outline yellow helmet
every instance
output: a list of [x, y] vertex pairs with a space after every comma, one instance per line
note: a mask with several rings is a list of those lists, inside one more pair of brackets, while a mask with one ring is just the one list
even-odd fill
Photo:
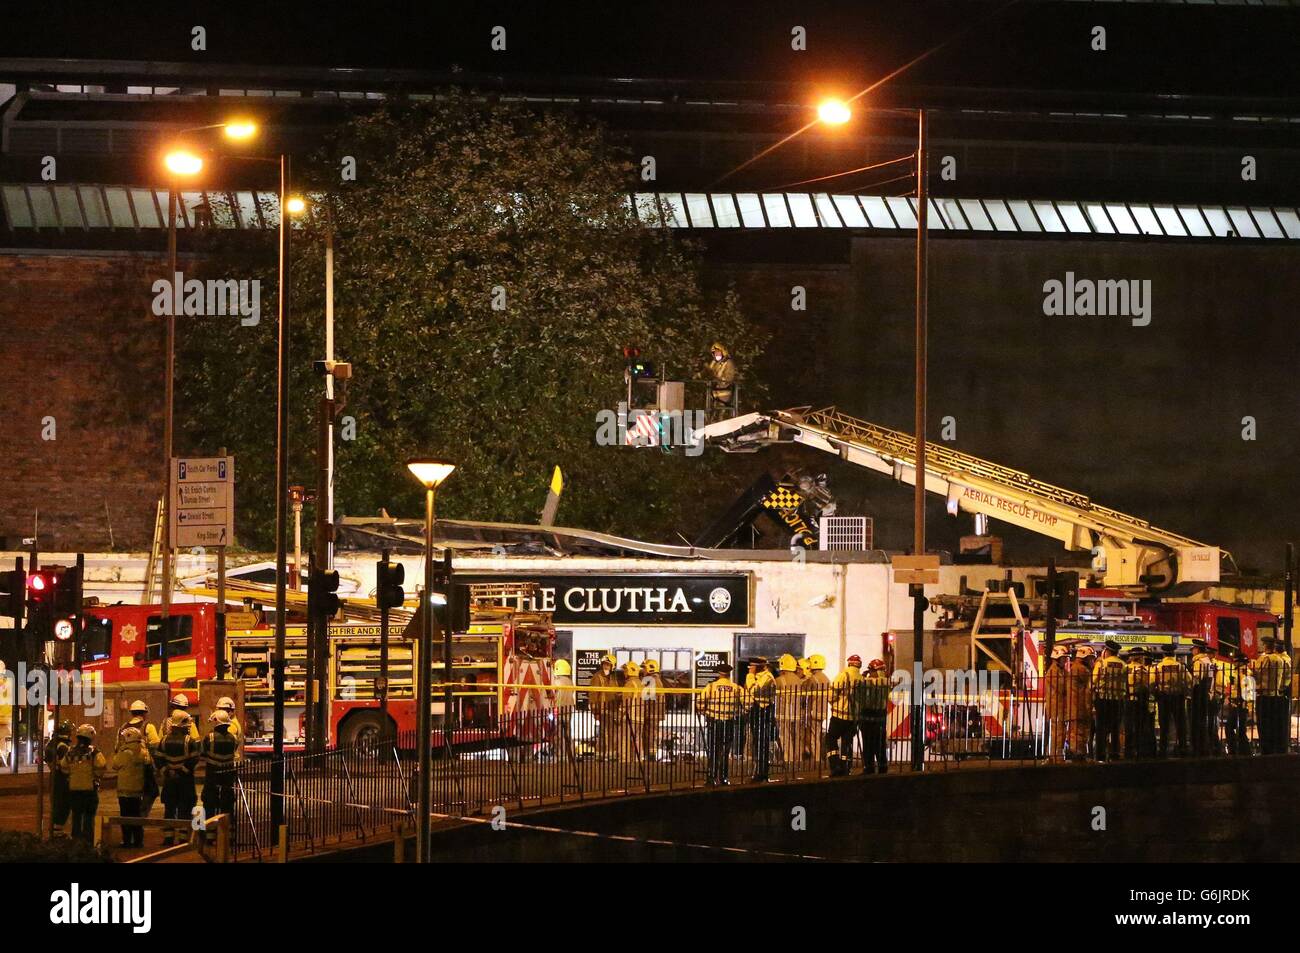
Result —
[[806, 673], [810, 670], [810, 665], [809, 660], [807, 657], [798, 659], [797, 663], [798, 669]]
[[555, 662], [553, 668], [554, 674], [566, 676], [571, 675], [571, 667], [569, 662], [565, 659], [560, 659]]
[[826, 663], [824, 656], [817, 654], [812, 654], [808, 659], [810, 669], [814, 671], [820, 671], [825, 669]]
[[607, 663], [613, 667], [617, 667], [617, 662], [613, 655], [605, 655], [601, 660], [602, 665]]
[[639, 668], [636, 662], [629, 660], [624, 667], [625, 674], [629, 677], [637, 677], [639, 674]]
[[794, 672], [797, 667], [796, 659], [791, 655], [787, 653], [782, 655], [779, 660], [779, 670], [782, 672]]
[[646, 674], [656, 674], [660, 671], [659, 663], [653, 659], [647, 659], [643, 664], [643, 669]]

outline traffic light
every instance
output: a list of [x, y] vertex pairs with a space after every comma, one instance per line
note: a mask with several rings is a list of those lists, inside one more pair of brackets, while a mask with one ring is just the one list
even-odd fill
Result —
[[403, 587], [405, 573], [403, 564], [397, 563], [388, 563], [381, 561], [376, 564], [377, 579], [376, 594], [376, 603], [381, 608], [398, 608], [404, 604], [405, 598]]
[[21, 568], [0, 572], [0, 616], [12, 618], [18, 620], [23, 618], [26, 595], [26, 574]]
[[28, 603], [33, 613], [38, 610], [53, 609], [61, 580], [59, 572], [60, 567], [44, 567], [28, 573], [26, 582], [27, 596]]
[[1079, 586], [1080, 576], [1077, 571], [1057, 572], [1055, 590], [1053, 594], [1056, 604], [1056, 618], [1067, 620], [1077, 620], [1079, 615]]
[[327, 619], [333, 618], [338, 612], [342, 603], [337, 593], [340, 582], [339, 572], [313, 569], [309, 579], [308, 593], [309, 605], [309, 614], [315, 617]]

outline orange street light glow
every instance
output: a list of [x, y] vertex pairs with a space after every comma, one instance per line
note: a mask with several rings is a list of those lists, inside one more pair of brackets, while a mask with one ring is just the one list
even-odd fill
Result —
[[185, 150], [177, 150], [167, 154], [164, 161], [167, 169], [174, 174], [187, 176], [196, 174], [202, 169], [203, 161], [199, 156]]
[[257, 127], [255, 123], [249, 120], [240, 119], [236, 120], [232, 120], [224, 124], [224, 132], [227, 137], [234, 140], [246, 140], [251, 138], [257, 133]]
[[297, 215], [302, 213], [306, 207], [306, 202], [301, 196], [292, 196], [287, 199], [286, 208], [291, 215]]
[[851, 112], [849, 108], [843, 101], [836, 99], [827, 99], [818, 105], [818, 117], [821, 122], [828, 125], [840, 125], [848, 122], [851, 117]]

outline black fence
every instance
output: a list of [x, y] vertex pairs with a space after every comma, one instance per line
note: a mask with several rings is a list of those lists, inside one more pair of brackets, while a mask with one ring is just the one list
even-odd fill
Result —
[[[749, 690], [729, 682], [697, 692], [629, 687], [583, 691], [577, 704], [572, 693], [531, 690], [518, 696], [528, 706], [504, 713], [488, 727], [433, 732], [430, 807], [434, 820], [490, 815], [496, 807], [516, 808], [724, 784], [801, 781], [845, 774], [910, 770], [914, 720], [923, 724], [920, 756], [927, 771], [975, 765], [1179, 756], [1244, 755], [1290, 751], [1296, 737], [1288, 694], [1230, 672], [1194, 678], [1190, 669], [1128, 667], [1099, 659], [1092, 666], [1070, 659], [1052, 663], [1043, 677], [956, 671], [929, 673], [913, 699], [910, 686], [878, 676], [875, 680], [844, 678], [832, 683]], [[413, 822], [418, 786], [418, 751], [414, 732], [360, 746], [284, 756], [284, 814], [291, 851], [313, 850], [366, 840]], [[238, 768], [234, 846], [239, 857], [267, 857], [275, 851], [276, 835], [270, 820], [272, 759], [245, 760]]]

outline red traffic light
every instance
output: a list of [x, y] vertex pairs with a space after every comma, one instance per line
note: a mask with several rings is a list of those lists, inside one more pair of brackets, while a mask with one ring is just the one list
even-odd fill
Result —
[[41, 574], [31, 574], [28, 578], [28, 588], [35, 592], [41, 592], [46, 590], [49, 584]]

